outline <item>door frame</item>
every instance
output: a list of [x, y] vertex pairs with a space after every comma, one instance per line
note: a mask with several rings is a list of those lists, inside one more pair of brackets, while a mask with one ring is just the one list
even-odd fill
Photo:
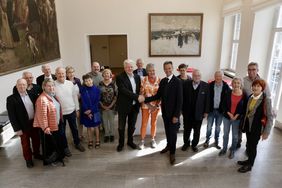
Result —
[[[90, 34], [87, 34], [86, 37], [86, 41], [87, 39], [86, 43], [87, 47], [86, 46], [87, 51], [86, 49], [87, 53], [86, 51], [87, 54], [86, 54], [88, 61], [89, 63], [90, 61], [90, 70], [88, 71], [91, 71], [91, 63], [92, 65], [91, 58], [91, 54], [90, 50], [91, 52], [90, 45], [90, 36], [99, 36], [110, 35], [114, 36], [121, 35], [125, 35], [127, 40], [127, 56], [129, 59], [129, 40], [128, 33], [94, 33]], [[86, 66], [87, 70], [89, 69]]]

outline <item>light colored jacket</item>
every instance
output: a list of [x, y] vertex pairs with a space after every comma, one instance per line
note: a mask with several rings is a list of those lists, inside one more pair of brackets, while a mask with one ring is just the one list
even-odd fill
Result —
[[[44, 91], [38, 98], [36, 102], [35, 109], [35, 114], [33, 126], [41, 128], [43, 131], [47, 128], [50, 128], [50, 131], [56, 131], [58, 130], [58, 126], [56, 114], [56, 108], [51, 97], [47, 94]], [[62, 113], [60, 111], [60, 113], [62, 117]]]

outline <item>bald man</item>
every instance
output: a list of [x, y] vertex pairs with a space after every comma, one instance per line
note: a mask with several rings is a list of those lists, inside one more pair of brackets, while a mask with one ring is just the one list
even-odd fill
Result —
[[[34, 106], [37, 96], [31, 93], [27, 93], [27, 83], [25, 79], [18, 79], [16, 85], [16, 90], [13, 94], [8, 97], [6, 105], [8, 113], [9, 118], [14, 131], [21, 138], [21, 142], [24, 159], [26, 160], [26, 167], [31, 168], [34, 166], [32, 158], [32, 154], [37, 159], [43, 159], [39, 152], [40, 151], [40, 147], [39, 128], [33, 128], [34, 110]], [[32, 149], [30, 146], [30, 139], [32, 142]]]
[[78, 137], [78, 132], [76, 120], [76, 117], [79, 116], [79, 106], [77, 94], [75, 87], [71, 81], [67, 80], [66, 79], [66, 72], [65, 68], [61, 67], [57, 67], [55, 73], [56, 71], [56, 75], [57, 79], [55, 82], [55, 90], [56, 96], [60, 103], [62, 107], [63, 119], [62, 125], [59, 129], [64, 141], [64, 151], [66, 156], [69, 157], [72, 155], [69, 149], [66, 134], [66, 121], [68, 121], [68, 124], [71, 130], [72, 135], [75, 148], [81, 152], [85, 152], [85, 149], [80, 142], [79, 135]]
[[100, 70], [100, 64], [97, 62], [93, 62], [91, 66], [91, 72], [87, 73], [92, 77], [93, 83], [95, 86], [99, 86], [99, 84], [103, 79], [101, 71], [100, 73], [101, 68]]

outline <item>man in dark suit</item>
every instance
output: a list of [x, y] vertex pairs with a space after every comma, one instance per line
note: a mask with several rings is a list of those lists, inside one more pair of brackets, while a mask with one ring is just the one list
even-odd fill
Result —
[[160, 153], [165, 153], [170, 150], [170, 163], [173, 164], [175, 163], [175, 152], [176, 148], [177, 134], [179, 127], [180, 123], [179, 122], [179, 118], [181, 111], [183, 99], [182, 83], [177, 77], [173, 75], [172, 70], [173, 72], [173, 65], [171, 61], [166, 61], [163, 65], [164, 70], [166, 77], [161, 80], [157, 94], [151, 97], [146, 98], [145, 103], [150, 102], [156, 100], [161, 99], [161, 104], [162, 116], [164, 124], [167, 141], [167, 145]]
[[190, 147], [190, 138], [191, 130], [193, 129], [192, 151], [197, 152], [198, 150], [197, 146], [199, 141], [200, 135], [200, 131], [202, 123], [204, 117], [207, 117], [209, 110], [209, 88], [207, 83], [201, 80], [201, 75], [199, 70], [195, 69], [192, 74], [192, 79], [185, 82], [183, 86], [183, 96], [184, 94], [183, 103], [183, 112], [182, 110], [184, 121], [184, 136], [183, 134], [184, 145], [182, 146], [182, 150], [185, 151]]
[[[21, 139], [21, 143], [22, 147], [23, 155], [26, 161], [26, 165], [29, 169], [33, 167], [32, 154], [35, 156], [33, 158], [42, 159], [42, 157], [39, 152], [40, 150], [40, 146], [39, 129], [33, 127], [34, 111], [34, 104], [37, 96], [27, 92], [27, 83], [25, 79], [18, 79], [16, 86], [17, 89], [14, 94], [10, 95], [7, 99], [7, 105], [6, 105], [10, 121], [15, 132]], [[32, 141], [32, 150], [30, 147], [30, 138]]]
[[143, 60], [139, 58], [140, 59], [137, 59], [136, 63], [137, 69], [133, 71], [133, 73], [138, 75], [141, 76], [147, 76], [148, 75], [145, 68], [143, 68]]
[[44, 65], [42, 65], [42, 69], [43, 75], [38, 76], [36, 79], [36, 84], [41, 87], [42, 87], [42, 84], [45, 79], [48, 78], [55, 80], [56, 80], [56, 76], [53, 74], [51, 74], [51, 70], [50, 65], [46, 64]]
[[140, 106], [139, 102], [144, 102], [144, 96], [139, 95], [140, 89], [140, 85], [141, 83], [139, 75], [133, 74], [133, 61], [129, 60], [124, 60], [124, 71], [116, 77], [116, 83], [118, 87], [117, 109], [118, 113], [118, 123], [119, 139], [119, 143], [117, 147], [118, 152], [122, 151], [124, 144], [124, 138], [126, 123], [126, 119], [128, 119], [127, 123], [128, 125], [128, 136], [127, 145], [136, 150], [137, 146], [133, 141], [133, 134], [135, 130], [135, 126]]

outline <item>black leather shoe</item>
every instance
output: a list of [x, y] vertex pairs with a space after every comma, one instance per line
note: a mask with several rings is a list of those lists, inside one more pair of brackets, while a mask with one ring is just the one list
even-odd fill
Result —
[[76, 145], [75, 144], [75, 148], [81, 152], [84, 152], [85, 150], [85, 149], [80, 143]]
[[245, 165], [241, 167], [238, 169], [238, 172], [243, 173], [247, 173], [245, 172], [251, 171], [252, 167], [251, 165]]
[[242, 166], [247, 165], [248, 165], [249, 161], [248, 163], [248, 160], [244, 160], [246, 161], [237, 161], [238, 166], [239, 165], [244, 165]]
[[192, 149], [194, 152], [198, 152], [198, 148], [196, 147], [192, 147]]
[[117, 152], [121, 152], [123, 150], [123, 146], [122, 145], [118, 145], [117, 148]]
[[175, 154], [170, 154], [170, 163], [172, 166], [175, 162]]
[[181, 149], [182, 151], [186, 151], [190, 146], [191, 145], [185, 144], [184, 144]]
[[70, 157], [72, 156], [72, 154], [69, 149], [70, 148], [65, 148], [64, 151], [65, 156]]
[[203, 148], [208, 148], [209, 146], [209, 142], [206, 141], [203, 146], [205, 147]]
[[221, 148], [217, 143], [215, 146], [216, 149], [221, 149]]
[[169, 148], [166, 146], [162, 151], [161, 149], [160, 153], [163, 154], [169, 151]]
[[26, 160], [26, 164], [27, 168], [32, 168], [34, 165], [32, 160]]
[[242, 148], [241, 147], [241, 143], [237, 143], [236, 149]]
[[133, 142], [128, 143], [126, 144], [133, 149], [137, 149], [137, 145]]

